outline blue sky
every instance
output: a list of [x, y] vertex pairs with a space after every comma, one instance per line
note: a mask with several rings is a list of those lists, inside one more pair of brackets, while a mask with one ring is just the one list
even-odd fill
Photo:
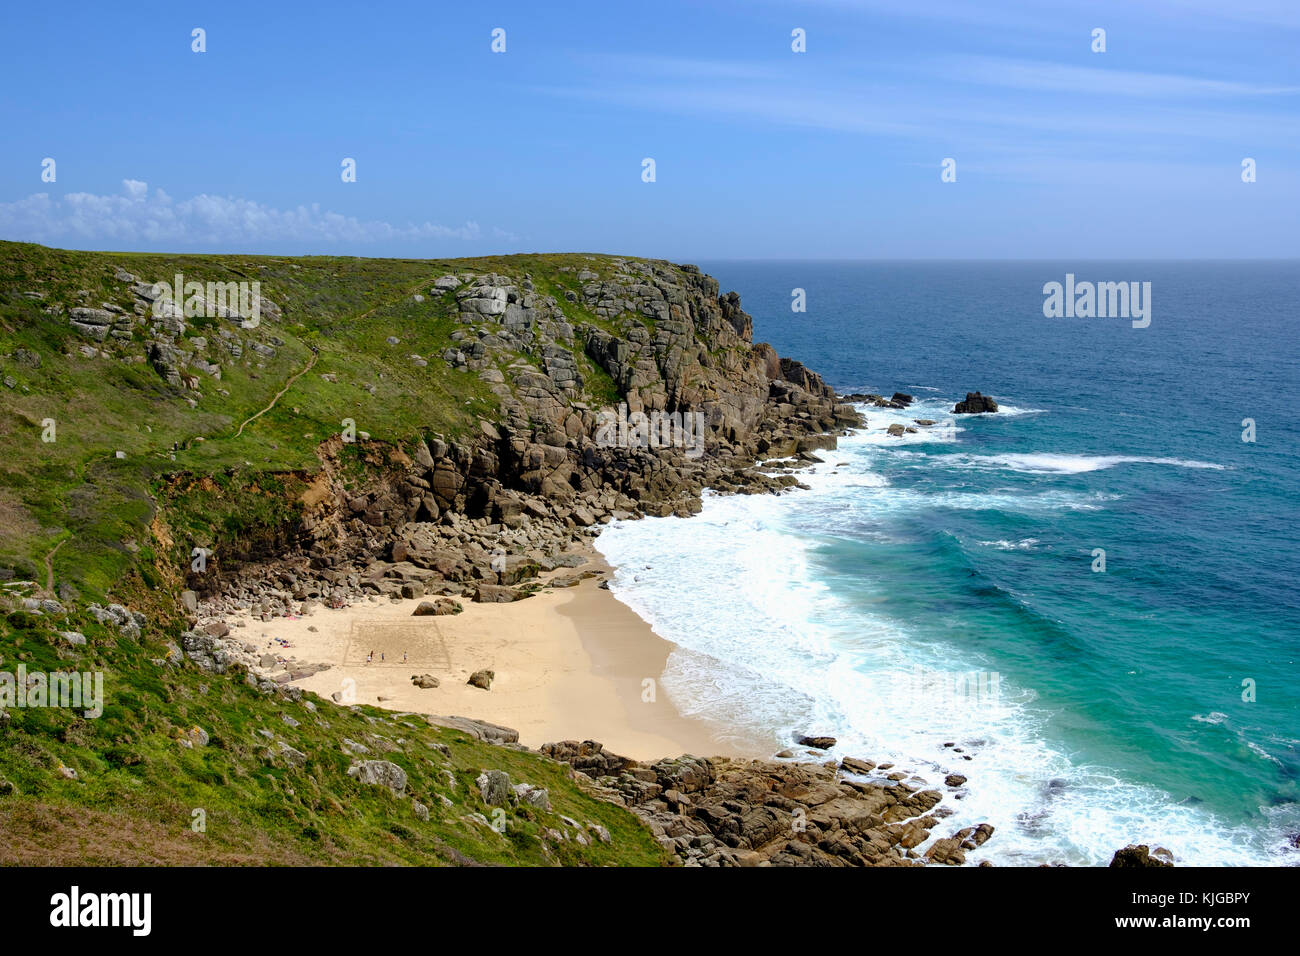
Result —
[[[79, 248], [442, 256], [528, 251], [594, 251], [688, 260], [730, 258], [1006, 258], [1295, 257], [1300, 248], [1300, 4], [1290, 0], [1128, 0], [1113, 2], [971, 0], [631, 3], [224, 3], [11, 4], [1, 37], [0, 237]], [[357, 160], [357, 182], [340, 181], [345, 156]], [[940, 163], [955, 159], [957, 182], [941, 183]], [[492, 29], [506, 30], [506, 53], [491, 52]], [[194, 27], [206, 30], [207, 52], [190, 50]], [[790, 50], [794, 28], [806, 30], [807, 53]], [[1245, 157], [1257, 162], [1257, 182], [1240, 180]], [[656, 182], [641, 181], [645, 157], [656, 160]], [[1106, 53], [1091, 51], [1097, 27], [1106, 29]], [[56, 160], [56, 181], [40, 179], [46, 157]]]

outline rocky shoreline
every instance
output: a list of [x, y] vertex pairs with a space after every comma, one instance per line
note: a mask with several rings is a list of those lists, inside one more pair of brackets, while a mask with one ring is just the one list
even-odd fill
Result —
[[[682, 755], [644, 763], [610, 753], [597, 741], [561, 741], [541, 746], [540, 753], [572, 766], [576, 779], [595, 796], [630, 809], [682, 864], [703, 866], [798, 865], [916, 866], [929, 863], [959, 865], [994, 833], [989, 824], [942, 833], [942, 822], [952, 811], [940, 804], [945, 794], [891, 764], [851, 757], [817, 763], [816, 752], [835, 746], [835, 738], [808, 736], [799, 738], [800, 751], [785, 750], [768, 761]], [[242, 578], [220, 595], [196, 602], [195, 626], [184, 637], [185, 656], [210, 671], [241, 673], [252, 686], [297, 697], [303, 693], [293, 682], [317, 672], [323, 665], [263, 649], [226, 622], [250, 610], [267, 622], [283, 616], [330, 613], [310, 595], [316, 584], [284, 581], [285, 570], [258, 569], [266, 578]], [[564, 588], [584, 574], [585, 559], [578, 549], [590, 540], [586, 530], [567, 536], [553, 528], [542, 540], [573, 550], [538, 556], [494, 572], [490, 553], [445, 536], [437, 541], [443, 553], [460, 543], [462, 561], [447, 569], [453, 576], [414, 580], [420, 595], [444, 594], [435, 601], [495, 601], [502, 590], [522, 600], [530, 583]], [[389, 562], [379, 562], [380, 573], [363, 574], [351, 599], [372, 602], [414, 597], [408, 572]], [[474, 725], [481, 739], [519, 747], [517, 732], [462, 718], [430, 718]], [[457, 522], [469, 544], [490, 533], [481, 523]], [[954, 774], [947, 781], [949, 792], [956, 793], [967, 780]], [[937, 829], [943, 834], [922, 851]]]
[[[596, 440], [598, 416], [583, 398], [581, 377], [566, 345], [576, 338], [556, 303], [503, 276], [444, 276], [431, 291], [455, 296], [468, 327], [443, 361], [478, 375], [501, 397], [500, 421], [480, 421], [479, 434], [458, 441], [430, 435], [403, 449], [358, 437], [368, 480], [360, 487], [343, 479], [341, 439], [325, 442], [302, 516], [286, 542], [281, 528], [264, 552], [253, 549], [187, 579], [184, 655], [213, 672], [237, 671], [262, 690], [301, 695], [293, 683], [321, 665], [270, 654], [231, 630], [229, 619], [248, 613], [265, 621], [368, 601], [433, 598], [416, 613], [457, 613], [459, 601], [508, 602], [526, 599], [536, 588], [575, 585], [585, 574], [583, 553], [603, 524], [613, 520], [699, 513], [705, 488], [721, 494], [779, 493], [801, 486], [797, 474], [866, 420], [855, 405], [905, 410], [914, 400], [907, 394], [837, 396], [814, 372], [763, 344], [751, 345], [752, 322], [734, 293], [718, 296], [716, 282], [690, 268], [617, 261], [618, 279], [585, 274], [584, 299], [599, 315], [618, 321], [621, 335], [579, 329], [585, 353], [613, 378], [630, 416], [690, 410], [707, 421], [702, 453], [645, 440], [610, 445]], [[994, 834], [988, 823], [933, 837], [952, 810], [941, 805], [944, 794], [917, 777], [859, 757], [816, 763], [815, 752], [834, 745], [833, 738], [802, 738], [809, 761], [786, 750], [769, 761], [683, 755], [647, 763], [616, 756], [592, 740], [546, 743], [540, 752], [565, 764], [594, 796], [629, 808], [685, 866], [960, 864]], [[547, 358], [542, 371], [514, 368], [514, 387], [497, 371], [498, 359], [523, 338]], [[481, 739], [519, 748], [517, 732], [465, 718], [429, 718], [468, 728]], [[510, 803], [512, 790], [493, 785], [485, 768], [484, 785]], [[948, 790], [965, 786], [965, 776], [949, 775]], [[894, 424], [890, 434], [917, 430]]]
[[[298, 683], [331, 666], [289, 654], [286, 641], [251, 640], [249, 622], [304, 618], [357, 604], [411, 601], [416, 616], [461, 614], [467, 602], [507, 604], [604, 575], [588, 558], [591, 541], [609, 521], [698, 514], [705, 489], [717, 494], [783, 493], [801, 488], [800, 475], [851, 430], [869, 427], [862, 409], [906, 410], [915, 400], [907, 393], [838, 395], [813, 371], [752, 338], [753, 325], [738, 299], [692, 265], [584, 255], [550, 266], [534, 257], [470, 264], [400, 293], [414, 320], [438, 329], [436, 349], [407, 355], [401, 325], [361, 326], [378, 306], [348, 318], [391, 351], [388, 383], [412, 370], [427, 402], [451, 396], [454, 407], [373, 426], [386, 440], [353, 427], [321, 440], [335, 424], [300, 434], [310, 441], [279, 470], [227, 455], [222, 471], [163, 466], [150, 485], [149, 550], [130, 539], [127, 550], [148, 556], [155, 622], [117, 602], [85, 609], [108, 632], [135, 642], [155, 626], [173, 636], [155, 667], [189, 665], [317, 710]], [[637, 816], [679, 863], [694, 866], [962, 864], [994, 834], [988, 823], [950, 830], [944, 798], [961, 799], [966, 777], [950, 773], [941, 789], [891, 765], [851, 756], [825, 760], [834, 738], [811, 735], [768, 759], [683, 755], [645, 762], [618, 756], [592, 740], [560, 739], [532, 751], [565, 765], [582, 789]], [[386, 373], [318, 360], [310, 300], [258, 301], [255, 316], [203, 299], [198, 321], [138, 276], [116, 265], [110, 283], [78, 290], [44, 307], [41, 315], [86, 341], [64, 357], [132, 365], [167, 398], [198, 409], [206, 389], [229, 399], [242, 378], [274, 374], [279, 390], [266, 406], [237, 403], [238, 414], [262, 408], [229, 432], [238, 439], [300, 379], [312, 383], [331, 410], [363, 408], [355, 393], [375, 398]], [[487, 806], [543, 807], [547, 795], [486, 765], [477, 780]], [[425, 716], [428, 721], [494, 745], [522, 749], [517, 731], [478, 719]], [[346, 773], [363, 783], [394, 788], [403, 771], [385, 760], [356, 760]], [[192, 444], [231, 438], [211, 427], [206, 434], [135, 452], [175, 464]], [[64, 616], [67, 610], [52, 597], [23, 599], [26, 616]], [[996, 401], [973, 391], [953, 414], [997, 412]], [[281, 740], [265, 759], [301, 765], [307, 755]], [[900, 438], [937, 422], [891, 418], [887, 434]], [[433, 664], [409, 677], [422, 690], [447, 681]], [[195, 727], [176, 738], [182, 747], [207, 746], [207, 732]], [[492, 694], [493, 672], [471, 672], [470, 685]], [[1129, 847], [1120, 866], [1165, 857]], [[84, 647], [86, 635], [61, 630], [60, 649]], [[590, 840], [588, 829], [575, 825], [548, 838]], [[40, 368], [40, 355], [20, 348], [23, 367]], [[206, 496], [189, 512], [177, 506], [192, 492]], [[54, 591], [53, 550], [46, 555], [47, 591]], [[305, 355], [306, 366], [283, 367], [294, 350]], [[349, 759], [367, 749], [343, 738]], [[36, 581], [8, 582], [38, 593]], [[179, 571], [194, 553], [206, 558]]]
[[[595, 741], [562, 741], [542, 746], [539, 752], [573, 767], [575, 778], [595, 796], [630, 809], [682, 864], [690, 866], [814, 865], [913, 866], [929, 864], [959, 865], [994, 833], [989, 824], [946, 832], [922, 850], [952, 811], [940, 805], [944, 794], [890, 764], [852, 757], [815, 763], [815, 750], [834, 746], [834, 738], [803, 737], [801, 759], [790, 749], [767, 761], [681, 755], [647, 764], [612, 754]], [[470, 518], [449, 510], [436, 522], [412, 522], [393, 530], [386, 559], [369, 559], [363, 550], [346, 561], [340, 553], [321, 563], [306, 553], [240, 569], [214, 594], [185, 593], [192, 628], [183, 637], [184, 655], [204, 670], [241, 673], [251, 686], [296, 697], [302, 692], [293, 682], [317, 672], [323, 665], [264, 649], [240, 635], [238, 616], [250, 613], [266, 623], [285, 616], [305, 616], [358, 603], [427, 597], [447, 605], [424, 613], [456, 613], [462, 601], [490, 602], [523, 600], [537, 587], [567, 587], [596, 572], [584, 569], [586, 551], [601, 525], [539, 516], [537, 502], [523, 497], [520, 512], [532, 518], [525, 527], [511, 528], [486, 516]], [[768, 482], [771, 472], [793, 477], [801, 463], [795, 460], [770, 470], [752, 466], [741, 474], [758, 478], [732, 490], [747, 493], [782, 491], [797, 481]], [[483, 740], [519, 747], [515, 731], [461, 718], [430, 718], [474, 725]], [[965, 777], [949, 777], [951, 792], [965, 784]], [[513, 545], [507, 554], [499, 548], [504, 534]]]
[[[296, 522], [246, 534], [237, 549], [217, 544], [203, 570], [188, 573], [183, 598], [190, 628], [184, 635], [185, 653], [206, 663], [240, 662], [258, 684], [287, 683], [296, 670], [263, 666], [230, 631], [227, 618], [250, 611], [265, 620], [368, 600], [424, 597], [497, 602], [523, 600], [547, 574], [551, 587], [582, 579], [580, 554], [606, 521], [699, 513], [702, 493], [779, 493], [799, 485], [798, 470], [820, 460], [815, 451], [835, 448], [839, 436], [865, 420], [804, 365], [752, 340], [752, 321], [733, 292], [720, 296], [716, 282], [693, 267], [615, 258], [610, 272], [580, 271], [581, 304], [617, 330], [570, 323], [556, 297], [538, 295], [530, 278], [466, 273], [438, 278], [429, 291], [454, 303], [462, 326], [442, 360], [480, 378], [500, 399], [495, 421], [481, 420], [472, 436], [425, 435], [400, 448], [359, 433], [351, 443], [337, 435], [319, 445], [320, 472], [306, 477]], [[601, 410], [593, 407], [573, 349], [577, 346], [616, 386], [626, 416], [642, 426], [611, 438], [600, 432]], [[696, 447], [658, 441], [661, 416], [700, 415], [705, 427]], [[178, 475], [170, 493], [182, 497], [196, 479]], [[518, 351], [544, 357], [541, 368], [513, 359]], [[360, 483], [347, 458], [365, 464]], [[550, 572], [574, 569], [568, 582]]]
[[[434, 288], [456, 294], [470, 324], [488, 318], [501, 326], [443, 357], [483, 376], [502, 397], [502, 421], [481, 423], [474, 440], [449, 441], [434, 435], [404, 450], [361, 439], [360, 453], [372, 476], [362, 489], [343, 481], [338, 438], [321, 446], [322, 470], [288, 549], [191, 573], [184, 599], [190, 626], [183, 639], [185, 655], [205, 670], [242, 672], [249, 683], [267, 691], [301, 694], [293, 683], [321, 666], [268, 652], [230, 628], [243, 613], [267, 621], [365, 602], [432, 597], [427, 613], [455, 613], [459, 601], [495, 602], [523, 600], [540, 585], [567, 587], [585, 576], [583, 551], [608, 520], [698, 513], [704, 488], [721, 494], [780, 493], [800, 486], [798, 472], [865, 419], [853, 403], [905, 409], [912, 396], [838, 396], [813, 372], [764, 345], [750, 345], [752, 325], [734, 293], [720, 297], [712, 278], [631, 262], [627, 284], [586, 277], [585, 295], [600, 314], [622, 318], [624, 335], [586, 334], [585, 350], [618, 384], [629, 414], [646, 416], [669, 407], [699, 409], [708, 422], [703, 455], [642, 441], [610, 447], [595, 440], [596, 417], [577, 394], [572, 368], [561, 347], [569, 330], [555, 323], [550, 304], [499, 276], [447, 276]], [[991, 825], [956, 830], [918, 851], [950, 812], [939, 805], [943, 794], [889, 765], [851, 757], [823, 764], [792, 759], [748, 760], [684, 755], [646, 764], [609, 753], [594, 741], [545, 744], [540, 752], [567, 764], [593, 795], [630, 808], [685, 865], [956, 865], [992, 835]], [[522, 333], [549, 336], [547, 375], [527, 371], [511, 390], [490, 367], [493, 355]], [[518, 747], [516, 732], [466, 720], [483, 739]], [[806, 737], [805, 746], [826, 748], [834, 742]], [[628, 315], [654, 316], [652, 326]]]
[[643, 820], [659, 840], [687, 866], [920, 866], [928, 863], [958, 865], [966, 862], [965, 852], [981, 847], [994, 833], [991, 824], [963, 828], [932, 842], [923, 853], [917, 850], [952, 811], [939, 805], [944, 795], [904, 772], [887, 773], [892, 766], [848, 757], [823, 764], [780, 760], [744, 760], [682, 756], [646, 764], [610, 754], [596, 741], [567, 741], [543, 746], [542, 752], [571, 766], [589, 781], [590, 792], [625, 806]]

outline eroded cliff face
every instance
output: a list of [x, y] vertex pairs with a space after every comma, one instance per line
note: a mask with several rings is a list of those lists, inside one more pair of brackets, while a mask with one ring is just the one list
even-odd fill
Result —
[[[686, 456], [728, 460], [743, 452], [782, 454], [795, 451], [800, 438], [858, 420], [850, 408], [837, 408], [830, 388], [799, 363], [780, 360], [769, 345], [752, 343], [752, 318], [741, 309], [738, 293], [719, 294], [717, 282], [694, 267], [613, 258], [578, 272], [582, 293], [569, 292], [569, 311], [580, 310], [594, 320], [570, 322], [562, 302], [535, 294], [527, 275], [516, 284], [500, 276], [446, 276], [438, 283], [455, 284], [462, 329], [451, 337], [469, 347], [450, 349], [445, 359], [479, 373], [501, 400], [500, 420], [482, 427], [496, 461], [464, 454], [434, 470], [433, 489], [443, 508], [453, 505], [461, 489], [453, 472], [466, 478], [492, 476], [508, 487], [559, 499], [609, 490], [640, 502], [649, 477], [651, 498], [674, 498], [654, 474], [666, 465], [676, 472], [708, 473], [708, 466], [682, 468], [678, 448], [620, 429], [614, 442], [600, 424], [616, 398], [628, 416], [667, 414], [698, 416], [705, 426]], [[609, 379], [615, 394], [600, 394], [594, 382], [584, 380], [579, 368], [579, 349]], [[527, 355], [541, 356], [541, 363], [528, 362]]]
[[625, 281], [593, 282], [584, 287], [584, 298], [600, 313], [608, 314], [618, 327], [618, 336], [588, 327], [584, 331], [586, 351], [613, 379], [631, 411], [702, 411], [711, 430], [732, 441], [746, 437], [758, 423], [767, 389], [766, 365], [752, 347], [752, 319], [739, 307], [739, 296], [733, 292], [720, 298], [716, 281], [689, 268], [676, 268], [637, 262]]
[[[478, 373], [502, 400], [502, 421], [515, 436], [527, 434], [537, 443], [555, 445], [594, 431], [598, 384], [583, 377], [578, 356], [589, 358], [606, 377], [629, 412], [701, 412], [716, 439], [735, 443], [749, 437], [761, 422], [771, 380], [783, 377], [781, 364], [771, 347], [752, 343], [752, 318], [742, 310], [737, 292], [720, 295], [717, 282], [694, 267], [639, 260], [595, 260], [577, 273], [582, 293], [568, 291], [568, 302], [537, 294], [528, 275], [516, 280], [498, 274], [445, 276], [437, 281], [442, 288], [454, 289], [459, 319], [465, 328], [455, 333], [443, 360]], [[790, 379], [812, 395], [829, 400], [831, 393], [815, 374], [801, 372]]]
[[[323, 466], [303, 511], [295, 556], [306, 575], [323, 579], [299, 593], [328, 599], [336, 588], [396, 593], [418, 577], [424, 593], [460, 593], [475, 580], [497, 580], [490, 568], [493, 553], [546, 560], [611, 519], [697, 513], [705, 487], [724, 493], [778, 492], [798, 484], [797, 471], [817, 449], [834, 448], [837, 434], [861, 421], [811, 370], [752, 340], [752, 321], [735, 292], [719, 295], [717, 282], [692, 267], [637, 260], [601, 259], [577, 273], [581, 289], [565, 301], [535, 292], [531, 277], [465, 273], [440, 277], [433, 288], [456, 303], [458, 322], [442, 361], [482, 379], [499, 399], [498, 415], [480, 420], [476, 436], [454, 440], [432, 433], [400, 447], [363, 440], [349, 448], [336, 437], [319, 447]], [[401, 568], [389, 579], [373, 570], [384, 563], [437, 570], [436, 581]], [[361, 481], [339, 463], [348, 454], [363, 463]], [[800, 457], [806, 460], [759, 467], [760, 460]], [[676, 424], [694, 421], [701, 426], [685, 435]]]

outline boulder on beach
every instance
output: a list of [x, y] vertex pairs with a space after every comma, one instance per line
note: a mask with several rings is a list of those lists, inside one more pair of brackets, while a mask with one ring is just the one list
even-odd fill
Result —
[[474, 594], [474, 601], [480, 603], [511, 603], [527, 597], [527, 593], [514, 588], [502, 585], [480, 584]]
[[413, 616], [441, 616], [457, 614], [463, 612], [463, 606], [460, 602], [447, 598], [439, 598], [434, 602], [422, 601], [413, 612]]
[[979, 391], [967, 393], [965, 400], [957, 403], [954, 409], [954, 413], [965, 414], [996, 413], [999, 409], [997, 403], [992, 397], [982, 395]]
[[468, 685], [480, 688], [486, 690], [490, 690], [490, 686], [495, 677], [494, 671], [486, 669], [481, 669], [473, 673], [467, 682]]
[[828, 750], [836, 745], [837, 739], [830, 736], [799, 736], [796, 741], [799, 745], [815, 749], [824, 750]]
[[497, 584], [507, 586], [516, 584], [526, 579], [536, 577], [541, 569], [539, 562], [530, 557], [518, 555], [508, 555], [503, 559], [491, 566], [496, 576]]
[[437, 688], [440, 684], [439, 680], [431, 675], [427, 674], [413, 675], [411, 678], [413, 684], [419, 688], [426, 689]]

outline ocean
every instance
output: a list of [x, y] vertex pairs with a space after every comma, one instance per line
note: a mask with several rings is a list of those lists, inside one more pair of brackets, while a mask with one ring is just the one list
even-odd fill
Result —
[[[615, 522], [596, 542], [618, 569], [611, 590], [675, 644], [661, 687], [684, 713], [785, 749], [800, 732], [837, 736], [832, 754], [890, 761], [957, 796], [935, 836], [988, 821], [996, 835], [968, 859], [1003, 864], [1105, 864], [1119, 847], [1138, 841], [1168, 848], [1181, 865], [1300, 864], [1287, 840], [1300, 831], [1300, 603], [1296, 593], [1299, 526], [1300, 262], [699, 262], [754, 315], [755, 337], [816, 370], [840, 393], [904, 391], [918, 399], [907, 411], [866, 408], [868, 424], [801, 476], [811, 488], [774, 496], [707, 496], [700, 516]], [[1128, 318], [1046, 318], [1043, 287], [1070, 274], [1079, 282], [1150, 282], [1150, 324], [1138, 329]], [[976, 389], [1000, 402], [996, 415], [953, 416], [953, 403]], [[896, 439], [883, 429], [920, 418], [942, 423]], [[942, 785], [951, 772], [970, 778], [955, 792]], [[804, 289], [807, 312], [791, 311], [794, 289]]]

